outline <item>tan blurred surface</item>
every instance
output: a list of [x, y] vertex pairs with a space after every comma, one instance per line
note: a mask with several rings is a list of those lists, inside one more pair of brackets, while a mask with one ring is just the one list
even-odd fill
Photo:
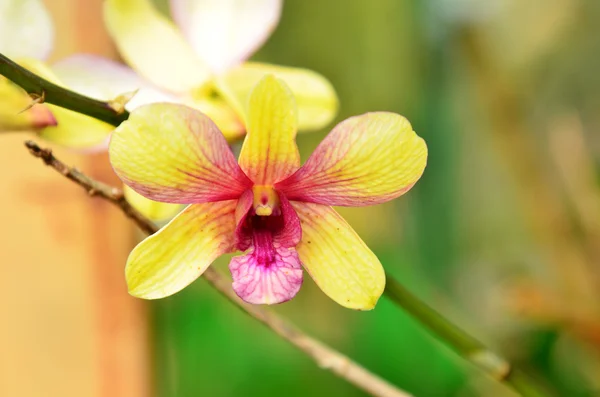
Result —
[[[147, 338], [143, 305], [127, 294], [123, 274], [125, 260], [133, 241], [131, 225], [118, 211], [100, 200], [89, 198], [82, 189], [68, 181], [27, 153], [22, 142], [32, 136], [16, 135], [2, 137], [0, 148], [0, 217], [3, 227], [0, 231], [0, 315], [4, 321], [0, 329], [0, 396], [149, 396]], [[78, 51], [90, 52], [112, 56], [114, 51], [102, 27], [101, 0], [46, 0], [56, 24], [56, 43], [53, 60]], [[85, 156], [57, 148], [56, 153], [67, 163], [77, 166], [97, 178], [117, 184], [105, 154]]]

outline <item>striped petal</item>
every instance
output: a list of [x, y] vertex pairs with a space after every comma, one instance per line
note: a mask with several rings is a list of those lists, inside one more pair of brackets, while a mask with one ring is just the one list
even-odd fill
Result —
[[249, 57], [256, 49], [264, 43], [276, 26], [279, 20], [281, 9], [281, 0], [170, 0], [171, 8], [173, 17], [196, 52], [214, 72], [220, 73]]
[[130, 68], [124, 65], [100, 56], [88, 54], [75, 54], [52, 65], [52, 70], [65, 85], [75, 91], [93, 98], [106, 101], [114, 99], [118, 96], [126, 93], [137, 92], [126, 105], [126, 109], [132, 110], [142, 105], [157, 102], [166, 102], [177, 103], [181, 102], [180, 98], [157, 88], [141, 77]]
[[223, 136], [215, 125], [206, 115], [186, 106], [166, 103], [143, 105], [132, 112], [129, 119], [123, 123], [113, 132], [110, 147], [110, 160], [118, 176], [128, 185], [143, 196], [156, 201], [185, 204], [235, 199], [250, 186], [250, 182], [238, 166], [232, 153]]
[[328, 206], [308, 203], [291, 202], [300, 219], [302, 227], [302, 240], [296, 248], [300, 259], [305, 268], [324, 293], [341, 305], [352, 309], [367, 310], [372, 309], [383, 292], [385, 285], [385, 274], [382, 266], [378, 259], [354, 231], [335, 210]]
[[273, 74], [285, 82], [289, 87], [294, 95], [297, 104], [298, 114], [298, 128], [305, 131], [321, 129], [332, 121], [338, 111], [338, 100], [334, 89], [330, 82], [320, 74], [306, 69], [278, 66], [258, 63], [246, 62], [231, 70], [219, 79], [218, 87], [224, 96], [241, 112], [253, 87], [266, 74]]
[[125, 185], [123, 190], [126, 200], [137, 210], [146, 217], [154, 221], [162, 221], [170, 219], [179, 213], [183, 208], [183, 206], [179, 204], [164, 203], [155, 201], [148, 199], [134, 191], [134, 190]]
[[125, 271], [129, 293], [134, 296], [147, 299], [158, 299], [174, 294], [182, 289], [198, 278], [215, 259], [224, 253], [231, 252], [233, 248], [235, 223], [234, 215], [236, 200], [191, 205], [155, 234], [147, 238], [137, 245], [129, 256]]
[[350, 118], [338, 124], [317, 148], [301, 169], [289, 178], [276, 185], [277, 189], [283, 192], [291, 200], [303, 201], [338, 206], [364, 206], [385, 202], [397, 197], [408, 191], [417, 181], [423, 173], [427, 159], [427, 147], [423, 139], [417, 136], [410, 124], [404, 117], [393, 113], [376, 112]]
[[39, 59], [46, 59], [52, 50], [54, 37], [54, 29], [51, 17], [41, 0], [0, 0], [0, 53], [13, 59], [24, 58], [29, 57]]
[[[56, 125], [41, 129], [38, 132], [41, 137], [46, 140], [73, 149], [101, 149], [105, 151], [109, 136], [114, 127], [110, 125], [79, 113], [46, 103], [45, 105], [51, 112], [56, 121]], [[42, 61], [30, 59], [20, 61], [21, 66], [26, 68], [40, 76], [58, 85], [64, 85], [58, 79], [56, 75]], [[34, 108], [40, 106], [35, 104]]]
[[104, 4], [104, 17], [106, 25], [122, 56], [138, 73], [159, 87], [177, 92], [185, 92], [206, 82], [209, 77], [209, 72], [207, 68], [171, 22], [159, 13], [149, 0], [106, 0]]
[[240, 153], [239, 164], [248, 177], [257, 185], [268, 185], [279, 181], [290, 175], [299, 167], [300, 157], [295, 141], [297, 126], [297, 120], [296, 109], [293, 95], [285, 83], [271, 75], [267, 75], [256, 85], [249, 98], [247, 134]]
[[232, 258], [229, 266], [233, 280], [233, 289], [240, 298], [249, 303], [256, 304], [278, 304], [289, 300], [295, 296], [301, 287], [303, 279], [302, 267], [298, 258], [298, 254], [294, 248], [277, 247], [272, 249], [266, 262], [264, 252], [258, 247], [253, 247], [244, 255]]

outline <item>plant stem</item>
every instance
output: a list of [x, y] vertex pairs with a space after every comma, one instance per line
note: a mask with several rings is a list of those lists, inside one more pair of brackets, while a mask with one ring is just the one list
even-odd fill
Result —
[[[261, 306], [247, 304], [238, 297], [231, 287], [231, 281], [210, 266], [203, 274], [204, 279], [213, 287], [239, 308], [260, 322], [314, 360], [319, 367], [330, 371], [368, 393], [374, 396], [385, 397], [410, 397], [410, 395], [369, 371], [347, 357], [301, 331], [272, 311]], [[67, 178], [84, 188], [89, 195], [103, 198], [120, 208], [122, 212], [136, 223], [146, 234], [152, 234], [158, 231], [158, 227], [132, 207], [124, 198], [122, 190], [107, 185], [91, 178], [74, 168], [67, 165], [55, 157], [50, 149], [42, 148], [32, 141], [24, 143], [32, 155], [41, 159], [49, 166]]]
[[30, 95], [34, 95], [38, 98], [43, 98], [43, 101], [83, 114], [87, 115], [115, 126], [119, 125], [129, 117], [129, 113], [123, 109], [118, 109], [110, 105], [110, 103], [97, 100], [74, 92], [54, 84], [22, 67], [5, 56], [0, 53], [0, 75], [4, 76], [22, 88]]
[[479, 341], [451, 322], [431, 307], [414, 295], [396, 280], [388, 274], [384, 293], [388, 298], [407, 312], [428, 329], [440, 340], [449, 346], [464, 358], [477, 366], [494, 379], [507, 385], [525, 397], [543, 397], [549, 394], [545, 391], [524, 373], [510, 364], [507, 360], [499, 356]]

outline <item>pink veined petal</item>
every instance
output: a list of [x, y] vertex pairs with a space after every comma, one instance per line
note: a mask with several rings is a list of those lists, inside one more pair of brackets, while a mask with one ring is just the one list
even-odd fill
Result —
[[104, 57], [90, 54], [75, 54], [59, 61], [52, 65], [52, 69], [64, 84], [75, 91], [99, 100], [111, 100], [120, 95], [137, 91], [130, 101], [124, 106], [130, 111], [142, 105], [151, 103], [160, 102], [181, 103], [182, 98], [159, 89], [136, 73], [133, 69]]
[[399, 196], [408, 191], [417, 181], [423, 173], [427, 160], [427, 147], [423, 139], [414, 132], [409, 122], [403, 116], [386, 112], [375, 112], [349, 118], [336, 126], [317, 148], [305, 164], [293, 175], [275, 185], [276, 189], [282, 192], [292, 201], [302, 201], [337, 206], [362, 206], [383, 203]]
[[203, 113], [182, 105], [158, 103], [143, 106], [134, 110], [128, 120], [123, 123], [113, 132], [109, 149], [110, 161], [118, 176], [130, 187], [145, 197], [156, 201], [185, 204], [237, 199], [252, 184], [239, 167], [225, 139], [213, 122]]
[[237, 204], [235, 213], [236, 227], [235, 235], [236, 241], [236, 248], [241, 251], [247, 250], [252, 244], [252, 234], [247, 231], [247, 220], [249, 215], [251, 215], [253, 200], [253, 194], [251, 189], [247, 189], [240, 197]]
[[265, 75], [250, 93], [249, 99], [247, 123], [247, 133], [238, 160], [241, 168], [256, 185], [269, 185], [282, 180], [295, 172], [300, 164], [300, 155], [295, 141], [297, 129], [297, 111], [294, 96], [286, 84], [272, 75]]
[[195, 51], [215, 73], [220, 73], [248, 58], [268, 37], [278, 23], [281, 11], [281, 0], [170, 0], [171, 10], [174, 19]]
[[283, 194], [279, 194], [280, 203], [280, 207], [284, 224], [283, 228], [274, 234], [274, 242], [288, 248], [295, 247], [300, 241], [302, 237], [302, 230], [299, 217], [287, 198]]
[[240, 298], [249, 303], [256, 304], [278, 304], [289, 300], [295, 296], [301, 287], [303, 279], [302, 267], [295, 249], [278, 246], [270, 247], [259, 244], [244, 255], [232, 258], [229, 266], [233, 279], [233, 289]]

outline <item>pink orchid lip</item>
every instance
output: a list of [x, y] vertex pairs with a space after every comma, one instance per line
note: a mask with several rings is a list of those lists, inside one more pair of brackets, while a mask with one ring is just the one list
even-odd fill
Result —
[[[229, 267], [233, 277], [233, 289], [240, 298], [249, 303], [256, 304], [276, 304], [285, 302], [293, 298], [300, 290], [303, 280], [303, 269], [295, 249], [271, 245], [271, 247], [259, 243], [245, 255], [234, 257], [231, 261]], [[268, 258], [268, 265], [262, 262]]]
[[[233, 286], [236, 293], [245, 301], [251, 303], [265, 303], [270, 304], [281, 303], [293, 298], [300, 288], [303, 278], [302, 266], [294, 247], [301, 241], [301, 228], [298, 216], [287, 199], [284, 195], [272, 189], [261, 188], [256, 190], [254, 195], [249, 190], [243, 193], [238, 202], [236, 236], [236, 248], [247, 253], [232, 259], [229, 266], [234, 281]], [[263, 215], [265, 208], [269, 209], [269, 215]]]

